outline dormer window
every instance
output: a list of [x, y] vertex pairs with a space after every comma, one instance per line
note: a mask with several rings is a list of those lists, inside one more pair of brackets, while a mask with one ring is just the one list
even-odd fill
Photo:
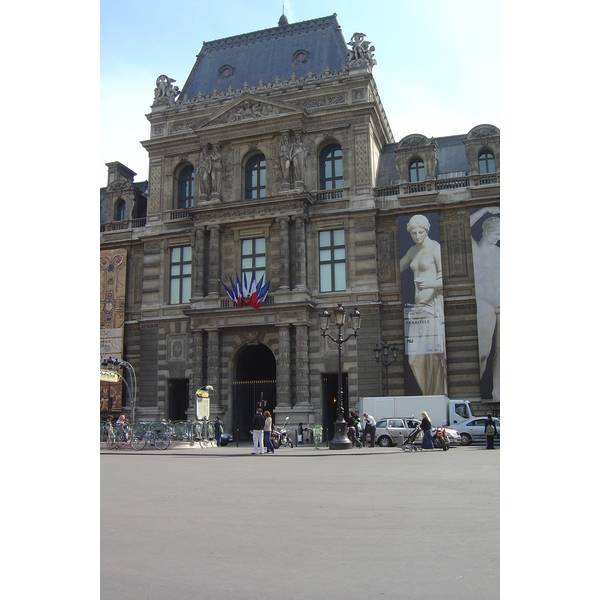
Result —
[[124, 221], [126, 217], [125, 218], [126, 212], [126, 204], [124, 200], [120, 199], [117, 203], [116, 205], [115, 216], [115, 220], [118, 221]]
[[293, 61], [294, 63], [303, 64], [307, 62], [308, 62], [309, 57], [309, 53], [305, 50], [304, 49], [300, 49], [295, 52], [293, 57]]
[[230, 65], [223, 65], [219, 70], [218, 75], [220, 79], [224, 79], [228, 78], [232, 76], [234, 72], [234, 68]]
[[419, 182], [424, 181], [424, 162], [419, 159], [415, 159], [410, 163], [409, 170], [409, 182]]
[[480, 153], [478, 158], [479, 164], [479, 174], [490, 174], [496, 172], [495, 159], [494, 154], [487, 150], [485, 150]]

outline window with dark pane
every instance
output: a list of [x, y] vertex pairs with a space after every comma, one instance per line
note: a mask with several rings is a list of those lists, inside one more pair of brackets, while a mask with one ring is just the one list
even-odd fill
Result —
[[343, 173], [342, 150], [340, 144], [330, 144], [323, 149], [320, 154], [320, 189], [325, 190], [343, 188]]
[[179, 209], [191, 207], [193, 204], [193, 197], [194, 189], [193, 191], [194, 179], [194, 168], [190, 165], [181, 170], [178, 179], [178, 183], [177, 208]]
[[409, 168], [409, 182], [419, 182], [424, 181], [424, 165], [423, 161], [419, 159], [415, 159], [410, 163]]
[[242, 240], [242, 276], [246, 275], [248, 286], [250, 283], [253, 269], [254, 270], [256, 282], [260, 281], [260, 278], [265, 276], [266, 262], [266, 247], [265, 238], [255, 238], [251, 239]]
[[191, 295], [192, 252], [191, 246], [171, 248], [170, 259], [170, 304], [180, 304], [189, 302]]
[[344, 230], [319, 231], [319, 257], [320, 279], [320, 292], [341, 291], [346, 290], [345, 234]]
[[253, 199], [266, 197], [266, 165], [265, 156], [261, 154], [250, 158], [246, 164], [245, 173], [245, 199]]
[[483, 151], [479, 156], [479, 174], [488, 174], [496, 172], [495, 159], [494, 154], [488, 151]]

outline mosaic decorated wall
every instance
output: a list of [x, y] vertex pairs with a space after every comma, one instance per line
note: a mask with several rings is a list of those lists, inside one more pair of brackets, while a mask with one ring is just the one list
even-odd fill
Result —
[[[100, 264], [100, 358], [111, 357], [122, 359], [123, 335], [123, 328], [125, 317], [126, 281], [127, 250], [123, 249], [101, 250]], [[122, 409], [122, 401], [123, 387], [122, 383], [111, 383], [100, 381], [100, 413], [119, 413]]]

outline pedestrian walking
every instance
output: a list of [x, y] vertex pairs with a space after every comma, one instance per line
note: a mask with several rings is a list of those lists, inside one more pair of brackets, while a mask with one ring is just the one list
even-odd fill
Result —
[[217, 445], [217, 447], [221, 447], [221, 438], [223, 430], [223, 426], [222, 422], [219, 417], [218, 414], [215, 418], [214, 429], [215, 437]]
[[494, 439], [498, 434], [496, 425], [493, 419], [492, 413], [487, 413], [487, 418], [484, 425], [484, 429], [486, 436], [486, 449], [495, 449], [494, 443]]
[[423, 411], [421, 417], [422, 415], [422, 419], [420, 427], [423, 433], [422, 450], [429, 449], [434, 450], [432, 430], [432, 424], [430, 419], [426, 411]]
[[267, 453], [274, 453], [275, 449], [271, 440], [272, 427], [273, 423], [271, 415], [268, 410], [264, 412], [265, 421], [264, 432], [264, 443], [267, 448]]
[[256, 413], [254, 416], [251, 427], [252, 427], [251, 432], [253, 436], [253, 455], [260, 454], [264, 454], [264, 437], [265, 417], [263, 416], [261, 408], [257, 408]]
[[354, 448], [355, 445], [359, 448], [363, 447], [359, 439], [358, 440], [357, 430], [359, 422], [359, 419], [355, 412], [351, 410], [350, 414], [348, 432], [348, 436]]
[[363, 439], [363, 445], [366, 446], [366, 437], [368, 433], [370, 436], [370, 447], [375, 447], [376, 422], [373, 416], [364, 413], [363, 416], [365, 419], [365, 425]]

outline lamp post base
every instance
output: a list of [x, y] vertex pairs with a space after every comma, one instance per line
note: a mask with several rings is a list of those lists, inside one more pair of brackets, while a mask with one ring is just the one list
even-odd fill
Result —
[[344, 450], [352, 448], [352, 443], [347, 435], [347, 424], [344, 419], [339, 420], [339, 419], [334, 422], [335, 430], [335, 434], [333, 439], [329, 443], [329, 449], [336, 450]]

